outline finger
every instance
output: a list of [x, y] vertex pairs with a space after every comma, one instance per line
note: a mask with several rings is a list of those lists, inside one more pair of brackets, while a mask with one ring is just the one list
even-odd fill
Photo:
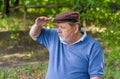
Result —
[[52, 16], [51, 16], [47, 19], [52, 19]]
[[35, 22], [39, 21], [43, 18], [39, 17], [37, 18], [36, 18]]
[[39, 17], [34, 21], [37, 23], [49, 23], [47, 22], [51, 21], [52, 17], [46, 18], [48, 17], [42, 16], [40, 17]]

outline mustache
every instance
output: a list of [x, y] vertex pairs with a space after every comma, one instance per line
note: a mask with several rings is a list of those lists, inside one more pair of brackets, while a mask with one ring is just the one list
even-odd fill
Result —
[[62, 34], [58, 32], [58, 35], [61, 36]]

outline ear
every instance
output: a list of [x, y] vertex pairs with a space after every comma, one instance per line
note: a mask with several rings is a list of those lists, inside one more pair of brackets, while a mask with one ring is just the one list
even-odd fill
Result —
[[79, 26], [76, 24], [74, 27], [74, 33], [77, 33], [79, 30]]

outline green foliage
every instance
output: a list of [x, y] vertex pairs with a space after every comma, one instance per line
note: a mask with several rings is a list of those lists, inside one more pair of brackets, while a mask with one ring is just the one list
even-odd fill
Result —
[[116, 19], [120, 19], [117, 17], [120, 17], [119, 14], [120, 14], [119, 10], [115, 10], [114, 8], [114, 10], [110, 8], [110, 3], [116, 3], [116, 7], [120, 6], [120, 1], [116, 0], [117, 1], [112, 0], [114, 1], [108, 0], [101, 0], [103, 1], [99, 0], [94, 1], [96, 0], [88, 0], [84, 1], [80, 0], [77, 0], [75, 7], [73, 9], [78, 11], [79, 12], [83, 10], [83, 12], [81, 14], [81, 23], [84, 21], [91, 22], [91, 23], [96, 25], [97, 26], [109, 26], [111, 22], [112, 22]]
[[120, 49], [119, 46], [120, 48], [120, 41], [119, 41], [120, 39], [119, 34], [120, 36], [120, 32], [118, 28], [120, 28], [119, 20], [117, 20], [114, 22], [111, 21], [110, 25], [111, 24], [109, 27], [106, 27], [106, 30], [102, 32], [96, 32], [97, 35], [98, 33], [101, 39], [102, 46], [104, 47], [105, 62], [105, 77], [103, 78], [108, 79], [119, 79], [120, 75], [119, 72], [120, 74], [120, 52], [119, 54]]
[[[31, 23], [30, 22], [32, 22], [31, 20], [28, 19], [28, 21], [30, 24], [28, 24], [24, 22], [24, 19], [19, 19], [20, 17], [8, 17], [6, 16], [5, 18], [0, 18], [0, 30], [7, 30], [8, 31], [9, 30], [9, 31], [18, 31], [18, 30], [25, 30], [29, 28], [29, 26], [24, 26], [25, 24], [30, 25]], [[21, 18], [22, 18], [22, 17]], [[30, 22], [29, 22], [30, 21]]]

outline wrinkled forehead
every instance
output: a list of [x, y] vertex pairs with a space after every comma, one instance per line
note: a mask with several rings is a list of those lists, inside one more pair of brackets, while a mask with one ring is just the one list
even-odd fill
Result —
[[53, 23], [54, 27], [56, 27], [56, 28], [61, 26], [64, 27], [68, 27], [69, 26], [68, 22], [61, 22], [57, 23]]
[[73, 27], [77, 24], [78, 25], [81, 23], [77, 22], [59, 22], [57, 23], [53, 23], [53, 25], [56, 29], [58, 26], [68, 26]]

